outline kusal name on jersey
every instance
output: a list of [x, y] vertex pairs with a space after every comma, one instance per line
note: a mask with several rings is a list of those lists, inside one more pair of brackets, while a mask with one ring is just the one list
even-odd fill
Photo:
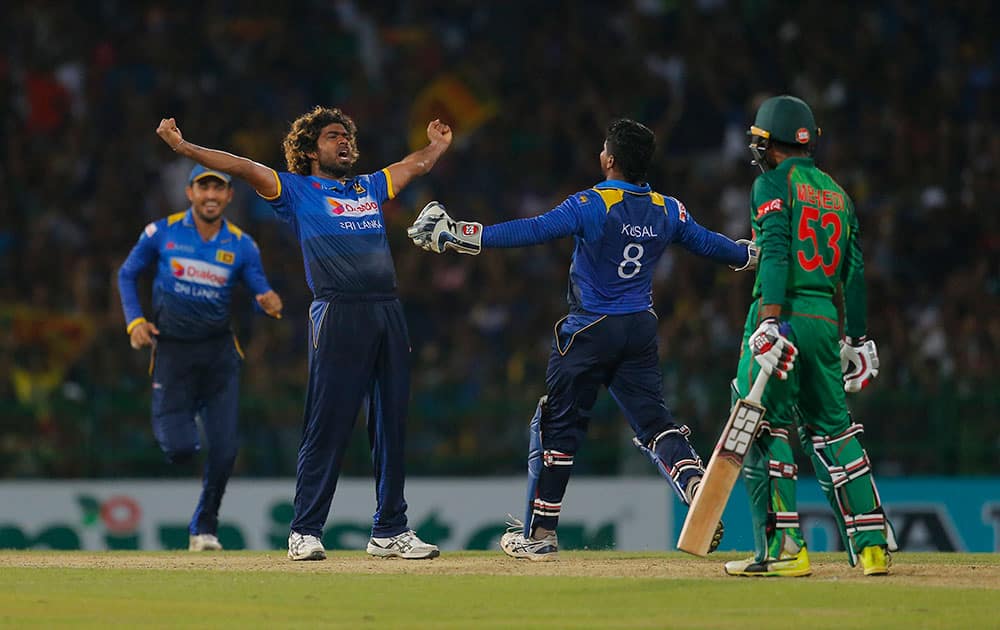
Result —
[[633, 238], [641, 238], [643, 237], [654, 238], [658, 236], [655, 232], [653, 226], [641, 225], [634, 225], [623, 223], [622, 226], [621, 234], [629, 236]]

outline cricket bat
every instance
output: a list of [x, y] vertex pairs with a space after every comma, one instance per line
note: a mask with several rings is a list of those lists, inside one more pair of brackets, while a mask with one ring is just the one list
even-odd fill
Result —
[[676, 546], [680, 550], [699, 556], [706, 556], [718, 522], [722, 515], [736, 480], [740, 474], [743, 460], [755, 437], [766, 410], [759, 403], [770, 375], [761, 370], [756, 378], [748, 395], [737, 401], [725, 426], [711, 457], [704, 476], [688, 512]]

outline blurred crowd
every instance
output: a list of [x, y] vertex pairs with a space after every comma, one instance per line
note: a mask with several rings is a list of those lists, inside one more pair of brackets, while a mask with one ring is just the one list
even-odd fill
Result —
[[[700, 223], [735, 238], [748, 236], [751, 167], [744, 134], [759, 101], [775, 93], [793, 93], [809, 101], [823, 130], [816, 161], [846, 187], [857, 205], [866, 252], [871, 334], [878, 343], [883, 369], [876, 384], [851, 401], [856, 418], [867, 426], [866, 445], [882, 474], [997, 473], [1000, 447], [998, 212], [1000, 193], [1000, 17], [991, 2], [941, 0], [817, 3], [766, 0], [665, 0], [532, 2], [308, 0], [290, 4], [209, 0], [195, 4], [145, 0], [57, 1], [6, 4], [0, 27], [0, 305], [0, 476], [167, 475], [148, 426], [148, 355], [129, 349], [114, 274], [146, 223], [187, 207], [183, 189], [191, 164], [175, 157], [153, 133], [161, 118], [174, 116], [187, 139], [284, 169], [281, 140], [293, 118], [317, 104], [338, 106], [354, 117], [359, 127], [360, 173], [376, 170], [410, 152], [410, 136], [436, 114], [457, 125], [457, 141], [435, 169], [386, 206], [386, 218], [411, 333], [414, 359], [409, 440], [410, 470], [419, 474], [508, 474], [524, 469], [526, 424], [542, 391], [553, 323], [563, 314], [571, 240], [531, 248], [487, 251], [478, 257], [436, 256], [414, 248], [405, 238], [405, 227], [426, 201], [437, 198], [457, 217], [489, 223], [542, 213], [600, 179], [598, 160], [606, 124], [617, 115], [638, 119], [657, 131], [658, 153], [649, 180], [654, 189], [680, 198]], [[271, 282], [284, 299], [286, 317], [278, 322], [251, 314], [249, 294], [237, 292], [234, 325], [247, 350], [243, 382], [241, 475], [293, 474], [306, 376], [306, 315], [309, 299], [296, 238], [248, 188], [239, 183], [227, 216], [256, 238]], [[664, 258], [654, 293], [668, 403], [707, 456], [724, 419], [752, 280], [678, 249]], [[578, 464], [584, 472], [652, 474], [611, 401], [602, 397]], [[364, 474], [369, 467], [363, 431], [357, 431], [346, 470]], [[460, 86], [464, 104], [426, 93], [443, 76]]]

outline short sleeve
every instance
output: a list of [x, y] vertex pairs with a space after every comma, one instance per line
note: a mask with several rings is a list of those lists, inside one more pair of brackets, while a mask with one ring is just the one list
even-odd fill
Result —
[[358, 181], [362, 187], [366, 189], [367, 194], [374, 198], [380, 204], [384, 201], [395, 198], [395, 192], [393, 188], [391, 176], [387, 167], [377, 172], [367, 175], [359, 176]]
[[294, 174], [285, 172], [279, 173], [272, 170], [278, 186], [278, 190], [276, 195], [272, 197], [263, 196], [260, 192], [256, 193], [267, 202], [278, 217], [285, 221], [289, 221], [294, 213], [298, 200], [299, 196], [298, 192], [299, 176]]

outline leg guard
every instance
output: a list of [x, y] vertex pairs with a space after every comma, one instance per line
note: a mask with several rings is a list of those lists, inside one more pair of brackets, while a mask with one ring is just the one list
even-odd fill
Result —
[[764, 425], [760, 434], [751, 446], [744, 461], [743, 472], [750, 503], [756, 562], [763, 562], [769, 558], [779, 558], [783, 550], [788, 554], [795, 554], [806, 544], [799, 528], [799, 520], [796, 503], [796, 488], [797, 470], [789, 443], [787, 431]]
[[541, 437], [541, 419], [546, 410], [547, 396], [542, 396], [529, 426], [530, 439], [529, 444], [528, 471], [529, 478], [523, 534], [529, 539], [537, 527], [555, 531], [557, 526], [561, 508], [561, 503], [571, 473], [574, 460], [573, 454], [551, 449], [543, 449]]
[[530, 536], [530, 528], [532, 519], [533, 503], [536, 496], [539, 476], [542, 466], [542, 453], [540, 429], [541, 416], [547, 401], [547, 396], [541, 396], [534, 415], [529, 424], [528, 482], [525, 512], [522, 522], [524, 529], [523, 533], [526, 538]]
[[[657, 434], [648, 446], [642, 443], [638, 437], [633, 438], [634, 445], [649, 457], [661, 475], [665, 478], [680, 500], [690, 507], [705, 472], [703, 462], [690, 444], [687, 437], [691, 432], [686, 425], [678, 426], [671, 424], [671, 428]], [[709, 553], [715, 551], [721, 543], [724, 533], [724, 525], [720, 519], [708, 550]]]
[[571, 473], [574, 461], [573, 454], [548, 449], [544, 449], [542, 455], [542, 465], [538, 479], [536, 493], [532, 503], [532, 512], [529, 530], [533, 536], [536, 529], [540, 527], [552, 531], [556, 530], [561, 509], [561, 504]]
[[821, 487], [833, 510], [851, 566], [856, 566], [861, 549], [871, 546], [886, 546], [893, 552], [897, 547], [891, 526], [885, 516], [871, 473], [871, 467], [867, 454], [856, 437], [864, 432], [861, 424], [852, 424], [842, 433], [832, 436], [815, 435], [806, 429], [800, 429], [800, 437], [804, 450], [811, 458]]
[[657, 434], [648, 446], [641, 443], [638, 438], [633, 438], [633, 443], [649, 457], [659, 472], [668, 482], [682, 502], [689, 506], [697, 485], [705, 471], [702, 461], [688, 441], [689, 427], [685, 425], [671, 428]]

